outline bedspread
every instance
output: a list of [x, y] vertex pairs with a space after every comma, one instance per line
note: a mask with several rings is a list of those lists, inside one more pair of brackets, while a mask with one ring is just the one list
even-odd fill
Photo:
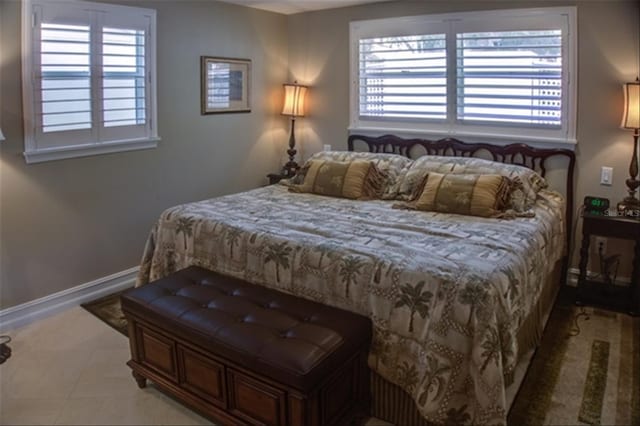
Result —
[[517, 362], [516, 331], [538, 299], [544, 280], [563, 253], [564, 243], [563, 200], [557, 193], [542, 191], [534, 208], [535, 217], [504, 220], [392, 209], [390, 201], [356, 201], [305, 194], [290, 194], [284, 185], [274, 185], [250, 191], [174, 207], [163, 212], [148, 238], [138, 279], [139, 286], [191, 265], [196, 265], [299, 296], [369, 316], [374, 323], [374, 337], [369, 358], [370, 368], [408, 392], [425, 418], [435, 423], [476, 424], [506, 424], [505, 388]]

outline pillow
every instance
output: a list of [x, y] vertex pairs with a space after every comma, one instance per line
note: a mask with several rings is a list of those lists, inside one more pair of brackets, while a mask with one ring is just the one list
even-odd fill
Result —
[[538, 192], [543, 189], [548, 187], [546, 180], [535, 171], [526, 167], [512, 164], [507, 164], [476, 158], [468, 158], [466, 162], [460, 162], [455, 165], [452, 173], [461, 174], [476, 174], [495, 173], [509, 178], [512, 183], [512, 188], [507, 207], [518, 212], [524, 212], [531, 209], [536, 201]]
[[304, 177], [303, 183], [299, 185], [291, 185], [290, 190], [294, 192], [300, 192], [353, 199], [374, 198], [379, 198], [384, 183], [386, 179], [386, 175], [380, 172], [372, 162], [362, 160], [346, 161], [314, 160], [309, 160], [308, 169]]
[[539, 191], [548, 186], [545, 180], [535, 171], [523, 166], [502, 163], [479, 158], [470, 157], [422, 156], [403, 170], [399, 178], [399, 187], [397, 199], [408, 201], [422, 190], [420, 179], [414, 178], [421, 173], [425, 174], [430, 172], [460, 174], [494, 174], [506, 177], [511, 181], [512, 189], [508, 202], [507, 207], [518, 212], [524, 212], [530, 209], [535, 203]]
[[442, 174], [433, 172], [429, 174], [420, 195], [415, 202], [415, 208], [419, 210], [487, 217], [496, 217], [501, 215], [505, 207], [510, 188], [510, 182], [508, 178], [495, 174], [482, 175], [466, 174]]
[[386, 180], [382, 185], [382, 192], [379, 198], [386, 199], [395, 199], [397, 194], [398, 187], [397, 182], [402, 170], [410, 165], [413, 161], [406, 157], [398, 154], [344, 151], [321, 151], [310, 157], [309, 161], [316, 160], [344, 161], [363, 160], [371, 162], [376, 166], [378, 170], [386, 175]]
[[430, 156], [423, 156], [413, 162], [403, 170], [398, 180], [398, 189], [396, 199], [407, 201], [411, 201], [421, 194], [425, 180], [429, 172], [446, 173], [451, 172], [455, 165], [442, 160], [448, 157], [437, 157], [434, 159]]

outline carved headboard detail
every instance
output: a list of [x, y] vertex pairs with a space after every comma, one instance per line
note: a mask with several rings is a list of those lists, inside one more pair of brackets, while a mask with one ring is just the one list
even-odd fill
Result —
[[350, 135], [348, 139], [348, 151], [354, 151], [356, 140], [367, 144], [369, 152], [388, 153], [393, 153], [405, 156], [409, 158], [416, 158], [423, 155], [434, 155], [460, 157], [477, 157], [479, 153], [484, 153], [494, 161], [525, 166], [538, 172], [544, 177], [547, 172], [547, 159], [554, 157], [566, 157], [568, 162], [565, 186], [566, 192], [566, 211], [567, 247], [570, 247], [572, 240], [571, 232], [573, 220], [574, 200], [574, 182], [575, 152], [565, 149], [535, 148], [525, 144], [493, 145], [485, 143], [466, 143], [456, 139], [448, 138], [438, 140], [414, 139], [406, 139], [391, 135], [372, 137], [360, 135]]

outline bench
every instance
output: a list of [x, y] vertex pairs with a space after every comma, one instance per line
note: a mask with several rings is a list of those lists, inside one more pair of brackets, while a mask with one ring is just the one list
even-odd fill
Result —
[[139, 386], [144, 387], [148, 378], [161, 389], [215, 421], [225, 424], [256, 424], [298, 426], [343, 424], [353, 420], [360, 420], [369, 414], [370, 394], [367, 361], [372, 331], [371, 321], [363, 316], [303, 299], [192, 266], [149, 284], [126, 292], [121, 299], [122, 309], [128, 320], [131, 354], [131, 359], [128, 363]]

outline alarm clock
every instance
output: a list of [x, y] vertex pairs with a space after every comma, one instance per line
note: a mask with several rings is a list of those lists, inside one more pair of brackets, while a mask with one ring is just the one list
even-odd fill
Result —
[[610, 201], [606, 198], [597, 197], [589, 196], [584, 197], [584, 212], [588, 214], [597, 215], [605, 215], [608, 210], [610, 206]]

